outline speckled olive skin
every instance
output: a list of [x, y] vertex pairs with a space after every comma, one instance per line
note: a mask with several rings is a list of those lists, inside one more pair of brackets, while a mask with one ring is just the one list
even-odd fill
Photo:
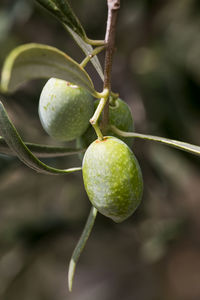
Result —
[[52, 78], [48, 80], [43, 89], [40, 96], [39, 107], [39, 116], [43, 127], [48, 134], [54, 138], [61, 141], [69, 141], [74, 139], [82, 135], [86, 130], [89, 125], [89, 120], [92, 115], [94, 110], [94, 106], [93, 97], [84, 89], [63, 80]]
[[[125, 102], [119, 98], [115, 101], [115, 105], [109, 105], [109, 123], [124, 131], [131, 132], [134, 130], [134, 124], [131, 112], [129, 107], [126, 102]], [[84, 134], [77, 139], [77, 147], [83, 148], [87, 148], [96, 138], [96, 135], [94, 130], [92, 126], [90, 125]], [[129, 147], [132, 147], [133, 142], [133, 138], [127, 138], [119, 136], [115, 134], [111, 131], [110, 130], [103, 134], [114, 136], [120, 139], [126, 143]], [[96, 109], [100, 100], [99, 99], [94, 102], [95, 109]]]
[[96, 140], [88, 147], [83, 159], [83, 179], [86, 191], [91, 202], [97, 209], [101, 213], [117, 222], [121, 222], [128, 218], [137, 208], [141, 201], [143, 189], [143, 181], [140, 168], [136, 158], [128, 146], [122, 141], [115, 137], [107, 136], [102, 141]]

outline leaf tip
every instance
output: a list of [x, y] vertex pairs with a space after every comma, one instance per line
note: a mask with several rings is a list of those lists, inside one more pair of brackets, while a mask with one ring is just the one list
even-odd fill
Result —
[[72, 291], [73, 281], [74, 277], [76, 264], [75, 263], [73, 259], [70, 260], [70, 261], [68, 273], [68, 288], [71, 293]]

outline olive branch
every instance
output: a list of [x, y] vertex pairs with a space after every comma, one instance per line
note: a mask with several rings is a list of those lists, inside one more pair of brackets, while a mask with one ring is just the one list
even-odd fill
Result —
[[[20, 46], [15, 49], [10, 53], [5, 61], [2, 72], [0, 89], [2, 93], [9, 93], [13, 92], [23, 83], [28, 80], [36, 78], [47, 78], [54, 77], [72, 82], [77, 85], [82, 87], [95, 97], [100, 99], [99, 103], [90, 121], [99, 139], [103, 139], [103, 132], [110, 128], [112, 132], [124, 137], [133, 137], [158, 142], [200, 156], [200, 147], [179, 141], [164, 138], [160, 137], [132, 132], [125, 132], [109, 124], [109, 97], [112, 96], [118, 98], [118, 94], [113, 93], [111, 87], [111, 78], [115, 41], [118, 12], [120, 8], [120, 0], [107, 0], [108, 11], [106, 32], [104, 40], [93, 40], [87, 37], [84, 29], [79, 20], [73, 11], [67, 0], [35, 0], [37, 2], [59, 20], [85, 54], [84, 60], [79, 64], [65, 53], [54, 47], [33, 43]], [[57, 169], [47, 165], [40, 161], [37, 157], [52, 157], [69, 155], [85, 151], [85, 149], [73, 149], [65, 147], [55, 147], [28, 143], [24, 143], [8, 115], [3, 104], [6, 100], [1, 96], [0, 109], [0, 132], [2, 136], [0, 138], [0, 153], [11, 155], [16, 155], [24, 164], [38, 172], [54, 175], [65, 174], [81, 170], [81, 167], [66, 169]], [[72, 255], [69, 266], [68, 281], [69, 289], [72, 290], [72, 285], [76, 266], [81, 253], [91, 232], [97, 213], [96, 208], [92, 207], [82, 234], [80, 239]], [[101, 92], [96, 91], [90, 77], [84, 69], [90, 61], [95, 68], [103, 82], [103, 88]], [[101, 51], [105, 51], [104, 73], [97, 56]], [[102, 114], [102, 119], [99, 125], [99, 119]]]

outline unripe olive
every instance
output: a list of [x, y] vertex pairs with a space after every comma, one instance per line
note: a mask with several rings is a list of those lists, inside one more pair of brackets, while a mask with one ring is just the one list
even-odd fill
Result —
[[[109, 122], [110, 124], [115, 126], [121, 130], [123, 131], [132, 132], [134, 129], [134, 127], [132, 115], [129, 107], [126, 102], [125, 102], [119, 98], [112, 102], [114, 103], [109, 105]], [[77, 147], [83, 148], [87, 148], [96, 138], [96, 135], [92, 126], [89, 126], [85, 133], [77, 139]], [[109, 130], [104, 134], [117, 137], [122, 140], [130, 147], [131, 147], [133, 142], [133, 138], [127, 138], [119, 136], [114, 133], [110, 130]], [[98, 100], [100, 99], [96, 100], [94, 104], [95, 108], [96, 109], [98, 105], [100, 100]], [[98, 122], [100, 123], [101, 118]]]
[[124, 142], [117, 138], [109, 136], [106, 136], [102, 141], [96, 140], [89, 146], [85, 153], [83, 160], [83, 179], [86, 191], [93, 206], [96, 207], [99, 212], [117, 222], [121, 222], [128, 218], [135, 211], [139, 204], [140, 204], [143, 190], [143, 181], [140, 167], [136, 158], [131, 150]]
[[58, 140], [63, 141], [69, 141], [74, 139], [82, 135], [86, 130], [89, 125], [89, 120], [93, 114], [94, 108], [93, 97], [84, 89], [63, 80], [52, 78], [48, 80], [43, 89], [40, 96], [39, 107], [39, 116], [43, 127], [48, 134]]
[[[123, 131], [132, 132], [134, 129], [134, 125], [131, 111], [127, 103], [122, 100], [123, 99], [118, 98], [113, 102], [114, 103], [109, 105], [109, 122], [110, 124], [115, 126], [121, 130]], [[110, 130], [108, 130], [106, 134], [107, 135], [111, 135], [116, 137], [122, 140], [123, 141], [130, 147], [132, 146], [133, 138], [128, 138], [119, 136], [114, 133]], [[97, 106], [99, 102], [99, 100], [97, 100], [95, 104]]]

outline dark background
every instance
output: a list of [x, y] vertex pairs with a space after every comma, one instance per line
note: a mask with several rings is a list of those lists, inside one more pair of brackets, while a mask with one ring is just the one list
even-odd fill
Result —
[[[144, 194], [142, 204], [134, 215], [122, 224], [116, 224], [102, 216], [98, 215], [94, 229], [79, 262], [75, 276], [73, 293], [69, 293], [67, 287], [67, 269], [71, 254], [81, 233], [90, 208], [90, 204], [84, 191], [81, 174], [76, 173], [64, 176], [51, 176], [41, 175], [26, 167], [15, 157], [0, 156], [0, 300], [62, 300], [66, 299], [97, 300], [200, 300], [200, 162], [199, 158], [187, 153], [148, 141], [135, 140], [133, 149], [141, 165], [144, 181]], [[126, 0], [121, 3], [116, 41], [116, 50], [113, 67], [112, 87], [131, 107], [137, 132], [163, 136], [200, 145], [200, 5], [199, 0]], [[0, 68], [6, 56], [15, 46], [31, 42], [45, 43], [60, 48], [79, 62], [84, 58], [81, 51], [56, 19], [32, 1], [18, 0], [0, 0]], [[13, 95], [4, 97], [4, 103], [15, 125], [25, 141], [58, 145], [59, 143], [47, 136], [40, 124], [37, 110], [39, 95], [46, 80], [36, 80], [24, 85]], [[79, 0], [71, 2], [89, 37], [95, 39], [104, 39], [107, 14], [106, 1], [94, 0]], [[44, 160], [48, 164], [62, 168], [81, 165], [79, 158], [75, 155], [70, 157]], [[92, 66], [86, 67], [98, 90], [102, 91], [102, 84]], [[103, 63], [103, 55], [99, 57]]]

